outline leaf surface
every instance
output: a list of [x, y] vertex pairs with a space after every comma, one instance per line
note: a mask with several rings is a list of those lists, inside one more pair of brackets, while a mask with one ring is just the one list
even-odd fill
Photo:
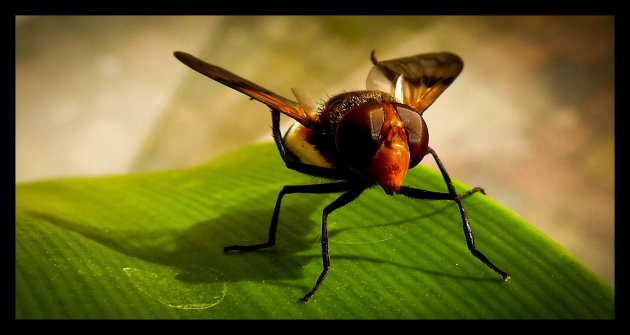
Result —
[[[266, 242], [269, 223], [278, 192], [283, 186], [322, 182], [286, 169], [272, 143], [243, 148], [197, 168], [131, 175], [59, 179], [16, 185], [15, 266], [15, 312], [18, 319], [39, 318], [119, 318], [302, 319], [315, 318], [338, 319], [521, 319], [614, 319], [614, 289], [561, 247], [527, 222], [488, 197], [478, 193], [463, 200], [479, 250], [513, 277], [507, 283], [468, 252], [456, 204], [449, 201], [419, 201], [399, 196], [389, 197], [379, 188], [370, 189], [353, 202], [329, 215], [331, 272], [308, 305], [297, 300], [311, 288], [322, 269], [320, 239], [322, 209], [339, 195], [288, 195], [283, 199], [275, 247], [264, 250], [223, 254], [223, 246]], [[434, 191], [446, 190], [439, 172], [420, 165], [410, 171], [404, 184]], [[470, 188], [454, 180], [459, 193]]]

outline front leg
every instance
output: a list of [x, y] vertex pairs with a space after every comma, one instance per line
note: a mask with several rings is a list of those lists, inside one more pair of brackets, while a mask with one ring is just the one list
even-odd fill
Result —
[[480, 192], [485, 195], [486, 194], [484, 189], [480, 187], [475, 187], [472, 189], [458, 195], [455, 192], [454, 186], [453, 186], [449, 176], [444, 166], [434, 150], [428, 146], [425, 156], [429, 154], [432, 155], [440, 171], [447, 186], [450, 195], [456, 195], [461, 199], [471, 195], [477, 192]]
[[440, 200], [451, 200], [456, 202], [459, 208], [468, 249], [471, 253], [494, 271], [502, 276], [505, 282], [510, 278], [509, 274], [501, 270], [488, 260], [486, 256], [476, 249], [473, 235], [466, 212], [460, 199], [479, 191], [485, 194], [484, 189], [477, 187], [472, 189], [459, 195], [455, 192], [455, 189], [447, 172], [442, 163], [433, 149], [429, 148], [426, 151], [433, 156], [441, 172], [448, 189], [448, 193], [435, 192], [412, 188], [405, 186], [401, 187], [400, 193], [409, 197], [417, 199]]

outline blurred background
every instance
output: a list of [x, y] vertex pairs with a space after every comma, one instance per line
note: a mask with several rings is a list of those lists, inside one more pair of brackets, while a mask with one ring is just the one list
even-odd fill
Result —
[[271, 141], [269, 112], [265, 106], [190, 70], [171, 55], [176, 50], [186, 51], [232, 71], [279, 94], [293, 99], [290, 87], [299, 86], [321, 100], [345, 90], [363, 89], [371, 64], [368, 57], [372, 48], [381, 60], [435, 51], [449, 50], [461, 56], [465, 64], [462, 74], [424, 115], [431, 135], [430, 145], [439, 153], [451, 176], [471, 186], [482, 185], [490, 195], [550, 236], [614, 286], [614, 17], [530, 16], [491, 17], [477, 16], [349, 16], [188, 16], [112, 17], [38, 16], [16, 18], [16, 167], [15, 183], [69, 176], [106, 175], [190, 167], [211, 161], [214, 157], [252, 143]]

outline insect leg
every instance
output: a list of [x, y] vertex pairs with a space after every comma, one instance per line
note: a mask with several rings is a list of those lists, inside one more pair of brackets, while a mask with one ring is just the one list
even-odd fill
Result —
[[272, 134], [277, 147], [280, 154], [285, 164], [289, 164], [289, 160], [287, 157], [286, 149], [285, 149], [280, 128], [280, 113], [278, 110], [272, 109]]
[[377, 65], [379, 62], [375, 56], [375, 51], [374, 48], [371, 52], [370, 57], [370, 59], [373, 65]]
[[458, 194], [458, 198], [462, 199], [471, 195], [477, 192], [479, 192], [485, 195], [486, 194], [484, 189], [480, 187], [474, 187], [474, 188], [468, 191]]
[[317, 280], [313, 288], [303, 297], [300, 300], [307, 303], [310, 298], [317, 290], [329, 272], [330, 267], [330, 263], [327, 228], [327, 216], [333, 211], [347, 204], [358, 197], [363, 192], [364, 188], [359, 188], [357, 189], [352, 189], [342, 195], [333, 202], [324, 208], [322, 218], [322, 237], [321, 241], [323, 264], [323, 270]]
[[[439, 159], [436, 153], [432, 148], [428, 147], [425, 155], [431, 154], [436, 162], [441, 172], [449, 190], [449, 193], [454, 194], [455, 192], [454, 187], [453, 187], [449, 176], [444, 167], [442, 163]], [[474, 187], [474, 188], [461, 194], [457, 195], [460, 199], [467, 197], [477, 192], [480, 192], [485, 195], [486, 194], [484, 189], [480, 187]]]
[[[462, 221], [468, 249], [471, 253], [494, 271], [502, 276], [504, 281], [507, 281], [510, 277], [510, 275], [496, 267], [493, 263], [488, 260], [486, 256], [476, 249], [473, 234], [469, 222], [469, 220], [460, 199], [470, 195], [478, 191], [485, 193], [482, 188], [475, 188], [458, 196], [453, 186], [451, 180], [442, 163], [434, 150], [429, 147], [427, 150], [434, 158], [440, 170], [448, 189], [448, 194], [451, 200], [455, 201], [458, 205]], [[403, 189], [401, 189], [401, 193], [411, 196], [412, 197], [417, 194], [407, 190], [403, 193]], [[438, 199], [436, 198], [422, 198], [425, 199]]]
[[349, 189], [348, 183], [344, 182], [338, 182], [336, 183], [305, 185], [298, 185], [294, 186], [288, 185], [284, 186], [277, 198], [269, 230], [268, 241], [264, 243], [249, 245], [236, 245], [225, 247], [224, 252], [235, 250], [247, 251], [270, 247], [275, 244], [277, 224], [278, 224], [279, 212], [282, 199], [284, 195], [296, 193], [330, 193], [343, 192]]
[[343, 179], [339, 172], [335, 170], [317, 166], [300, 163], [293, 160], [289, 157], [289, 153], [285, 147], [280, 129], [280, 111], [272, 109], [272, 129], [273, 137], [279, 152], [288, 169], [292, 169], [292, 170], [310, 175], [331, 179]]
[[448, 189], [450, 195], [456, 198], [457, 194], [455, 192], [454, 186], [453, 186], [450, 178], [443, 165], [441, 161], [438, 157], [436, 153], [432, 148], [428, 147], [427, 150], [427, 154], [431, 154], [433, 157], [442, 175]]

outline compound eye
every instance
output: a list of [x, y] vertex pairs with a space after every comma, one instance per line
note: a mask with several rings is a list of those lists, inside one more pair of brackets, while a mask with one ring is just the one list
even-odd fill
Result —
[[373, 158], [379, 143], [379, 138], [384, 120], [384, 111], [382, 105], [377, 102], [369, 102], [363, 104], [352, 110], [342, 117], [337, 127], [335, 140], [338, 152], [347, 163], [356, 168], [362, 169], [368, 166]]
[[395, 103], [394, 105], [398, 114], [403, 122], [407, 133], [410, 157], [410, 162], [409, 169], [419, 164], [425, 155], [428, 147], [428, 142], [429, 136], [426, 124], [421, 115], [414, 109], [406, 105]]

